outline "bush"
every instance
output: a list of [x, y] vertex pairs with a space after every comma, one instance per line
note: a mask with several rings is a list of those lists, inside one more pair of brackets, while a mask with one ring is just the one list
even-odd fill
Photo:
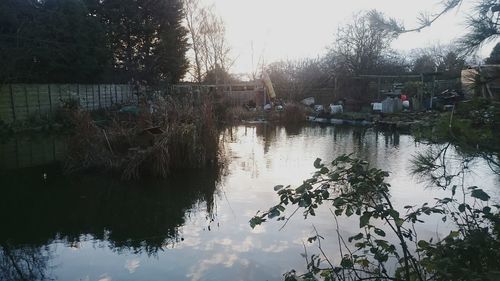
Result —
[[285, 105], [283, 114], [281, 120], [281, 122], [289, 124], [290, 123], [297, 123], [304, 122], [306, 118], [306, 112], [304, 108], [305, 107], [300, 104], [296, 103], [289, 103]]

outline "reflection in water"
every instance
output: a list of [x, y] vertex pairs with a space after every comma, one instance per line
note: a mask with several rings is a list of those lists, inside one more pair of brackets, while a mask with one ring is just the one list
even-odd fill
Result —
[[[430, 146], [417, 144], [411, 136], [375, 131], [371, 129], [327, 126], [284, 127], [267, 124], [227, 128], [222, 134], [227, 160], [225, 173], [207, 170], [186, 172], [166, 181], [143, 181], [124, 183], [105, 176], [88, 174], [69, 178], [61, 175], [58, 166], [42, 166], [0, 172], [0, 219], [2, 223], [0, 261], [0, 280], [41, 280], [52, 277], [63, 280], [282, 280], [282, 273], [292, 268], [303, 268], [303, 260], [299, 253], [303, 252], [303, 241], [311, 236], [311, 222], [323, 233], [334, 233], [330, 213], [326, 211], [307, 221], [298, 219], [283, 231], [278, 231], [281, 224], [270, 223], [252, 230], [247, 223], [257, 210], [263, 210], [276, 203], [276, 194], [272, 187], [278, 184], [298, 185], [314, 171], [312, 164], [317, 156], [328, 162], [341, 154], [349, 153], [367, 160], [375, 166], [390, 171], [391, 195], [398, 205], [417, 204], [441, 195], [414, 182], [408, 171], [413, 154]], [[478, 170], [482, 186], [497, 184], [488, 173]], [[346, 237], [356, 234], [360, 229], [345, 222], [341, 233]], [[335, 241], [325, 240], [325, 247], [334, 253], [338, 252]], [[440, 230], [430, 220], [426, 234], [433, 235]], [[17, 154], [29, 155], [31, 150], [19, 147]], [[17, 160], [12, 156], [9, 161], [2, 159], [2, 168]], [[14, 156], [7, 147], [0, 147], [2, 154]], [[37, 149], [33, 145], [32, 154], [38, 155]], [[20, 264], [18, 271], [14, 265]], [[26, 266], [25, 260], [32, 263]]]
[[56, 161], [60, 161], [63, 159], [66, 148], [63, 136], [41, 136], [43, 137], [32, 138], [28, 137], [16, 138], [11, 138], [0, 143], [0, 169], [6, 170], [7, 169], [16, 169], [52, 163]]
[[25, 281], [38, 280], [48, 280], [52, 279], [48, 263], [52, 257], [52, 253], [47, 246], [24, 245], [16, 247], [6, 242], [2, 242], [0, 245], [0, 280], [21, 280]]
[[460, 150], [448, 143], [446, 144], [437, 144], [428, 147], [423, 151], [416, 153], [411, 161], [411, 170], [412, 174], [428, 184], [430, 186], [437, 186], [446, 189], [454, 185], [472, 184], [477, 186], [477, 183], [467, 182], [467, 176], [473, 173], [479, 168], [478, 160], [488, 163], [484, 168], [489, 169], [492, 174], [500, 175], [498, 171], [498, 157], [494, 154], [483, 152], [479, 154]]
[[[47, 261], [50, 256], [44, 246], [60, 240], [68, 247], [78, 248], [80, 242], [88, 240], [89, 236], [95, 240], [107, 241], [106, 245], [112, 250], [120, 252], [126, 250], [138, 254], [155, 255], [159, 250], [183, 240], [178, 228], [185, 224], [186, 217], [193, 211], [203, 211], [207, 212], [208, 228], [214, 219], [214, 198], [216, 191], [217, 172], [207, 170], [201, 171], [195, 170], [181, 174], [167, 181], [148, 181], [125, 183], [106, 177], [95, 175], [87, 175], [69, 178], [62, 176], [58, 167], [41, 167], [1, 173], [0, 183], [2, 195], [0, 201], [0, 219], [2, 223], [2, 231], [0, 237], [2, 243], [0, 276], [7, 276], [1, 280], [42, 280], [46, 278]], [[127, 267], [131, 273], [139, 265], [132, 260]], [[47, 175], [45, 180], [43, 174]]]

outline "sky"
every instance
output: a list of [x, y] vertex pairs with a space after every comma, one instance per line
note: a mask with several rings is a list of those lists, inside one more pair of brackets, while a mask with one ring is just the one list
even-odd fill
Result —
[[[332, 44], [338, 26], [349, 21], [353, 14], [359, 11], [375, 9], [384, 13], [388, 16], [400, 19], [405, 25], [407, 29], [417, 26], [417, 15], [422, 11], [434, 13], [440, 10], [440, 1], [436, 0], [285, 0], [200, 0], [208, 5], [214, 4], [216, 12], [221, 16], [225, 23], [227, 37], [235, 62], [231, 69], [232, 73], [249, 73], [263, 62], [268, 63], [285, 59], [314, 58], [325, 54], [328, 46]], [[474, 1], [466, 0], [460, 8], [452, 11], [440, 18], [430, 27], [420, 32], [413, 32], [402, 35], [391, 44], [394, 49], [404, 51], [438, 44], [445, 45], [464, 34], [466, 30], [464, 23], [465, 16], [469, 13]], [[481, 57], [487, 57], [496, 41], [487, 45], [477, 54]]]

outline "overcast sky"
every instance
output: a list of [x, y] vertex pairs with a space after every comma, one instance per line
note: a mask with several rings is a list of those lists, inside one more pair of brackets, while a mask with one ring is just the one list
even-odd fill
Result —
[[[420, 11], [437, 12], [440, 8], [440, 1], [434, 0], [292, 0], [201, 0], [208, 4], [214, 3], [216, 10], [226, 23], [227, 37], [236, 61], [231, 70], [236, 73], [251, 72], [252, 68], [252, 43], [254, 51], [254, 66], [264, 59], [265, 63], [285, 59], [316, 57], [325, 53], [328, 46], [333, 42], [335, 32], [340, 24], [347, 22], [356, 11], [376, 9], [389, 16], [400, 18], [408, 29], [417, 25], [416, 19]], [[449, 13], [438, 20], [430, 27], [418, 33], [409, 33], [401, 36], [394, 42], [392, 47], [399, 50], [408, 50], [438, 44], [448, 44], [465, 33], [464, 19], [466, 14], [470, 12], [472, 0], [466, 0], [462, 7]], [[494, 44], [488, 44], [479, 54], [484, 57], [488, 55]]]

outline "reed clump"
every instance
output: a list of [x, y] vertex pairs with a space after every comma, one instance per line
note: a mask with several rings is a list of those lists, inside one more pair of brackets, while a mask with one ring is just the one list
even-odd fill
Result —
[[105, 120], [99, 121], [93, 120], [88, 112], [76, 110], [72, 115], [74, 126], [74, 133], [69, 142], [69, 151], [65, 167], [68, 172], [97, 169], [118, 173], [122, 179], [127, 180], [145, 177], [157, 177], [166, 178], [173, 170], [182, 169], [201, 168], [218, 165], [220, 153], [219, 133], [216, 122], [212, 101], [208, 97], [201, 100], [189, 96], [176, 98], [168, 96], [158, 98], [153, 102], [142, 102], [137, 116], [114, 112], [109, 113]]
[[287, 103], [284, 108], [284, 110], [281, 116], [280, 120], [282, 123], [289, 124], [293, 124], [298, 123], [305, 122], [306, 118], [306, 110], [304, 106], [298, 103]]

